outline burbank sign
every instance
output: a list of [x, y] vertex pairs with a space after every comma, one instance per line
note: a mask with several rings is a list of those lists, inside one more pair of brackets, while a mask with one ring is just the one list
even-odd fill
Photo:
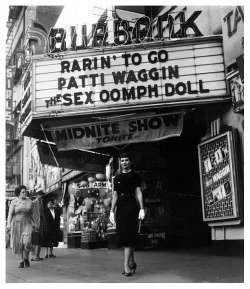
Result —
[[[149, 17], [145, 16], [139, 18], [132, 27], [129, 21], [119, 19], [117, 20], [112, 20], [112, 27], [110, 30], [107, 24], [93, 24], [91, 29], [92, 37], [90, 37], [91, 41], [88, 39], [89, 31], [87, 31], [87, 25], [75, 26], [71, 26], [67, 29], [59, 28], [51, 28], [48, 37], [49, 53], [57, 53], [69, 50], [81, 50], [96, 47], [115, 46], [133, 44], [154, 41], [159, 41], [163, 39], [163, 31], [167, 28], [169, 28], [169, 39], [176, 38], [183, 38], [187, 37], [187, 29], [192, 29], [195, 37], [203, 36], [197, 26], [194, 22], [201, 13], [201, 11], [195, 11], [186, 21], [185, 14], [183, 11], [179, 13], [179, 17], [178, 21], [179, 25], [179, 30], [175, 32], [176, 19], [168, 13], [167, 16], [158, 16], [155, 20], [151, 21]], [[153, 38], [152, 34], [153, 30], [155, 35]]]

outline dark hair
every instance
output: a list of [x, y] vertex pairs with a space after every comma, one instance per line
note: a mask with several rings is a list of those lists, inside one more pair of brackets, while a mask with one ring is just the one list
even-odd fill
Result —
[[35, 194], [35, 196], [39, 196], [37, 195], [42, 196], [44, 195], [44, 192], [41, 190], [37, 191]]
[[50, 202], [52, 202], [52, 205], [54, 203], [54, 199], [48, 199], [46, 203], [47, 204]]
[[26, 186], [22, 185], [18, 186], [20, 187], [15, 188], [15, 195], [18, 197], [19, 196], [22, 189], [25, 189], [26, 191]]
[[123, 158], [128, 158], [131, 162], [131, 158], [129, 154], [124, 152], [125, 153], [121, 153], [119, 157], [120, 159]]
[[20, 190], [21, 192], [20, 187], [16, 187], [14, 193], [16, 194], [14, 195], [18, 197], [20, 194]]

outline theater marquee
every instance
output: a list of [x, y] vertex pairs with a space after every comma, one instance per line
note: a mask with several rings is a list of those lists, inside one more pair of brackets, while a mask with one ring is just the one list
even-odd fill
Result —
[[223, 98], [227, 94], [225, 78], [221, 37], [202, 37], [202, 41], [197, 39], [172, 43], [163, 45], [150, 45], [140, 49], [136, 49], [124, 47], [110, 52], [99, 50], [85, 53], [61, 54], [62, 59], [35, 59], [33, 64], [34, 78], [33, 82], [34, 108], [35, 116], [49, 116], [73, 113], [89, 112], [93, 113], [105, 110], [115, 109], [119, 107], [131, 107], [158, 104], [170, 105], [174, 103], [189, 104], [195, 101], [201, 103], [205, 100], [212, 100], [219, 97]]

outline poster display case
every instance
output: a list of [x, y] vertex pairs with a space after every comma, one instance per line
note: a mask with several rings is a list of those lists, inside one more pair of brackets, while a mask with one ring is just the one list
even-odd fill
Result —
[[80, 183], [70, 187], [69, 202], [67, 210], [68, 220], [68, 243], [69, 247], [87, 249], [106, 247], [106, 242], [107, 236], [106, 232], [111, 202], [111, 196], [112, 192], [109, 188], [107, 181], [97, 181], [88, 183], [83, 181]]
[[234, 135], [234, 131], [229, 131], [209, 139], [203, 142], [198, 145], [199, 165], [200, 172], [201, 192], [203, 215], [203, 221], [213, 221], [220, 220], [235, 219], [239, 217], [238, 192], [237, 186], [236, 167], [237, 163], [236, 154], [236, 148]]

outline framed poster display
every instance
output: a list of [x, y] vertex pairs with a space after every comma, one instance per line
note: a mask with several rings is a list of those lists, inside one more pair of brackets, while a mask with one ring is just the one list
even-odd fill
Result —
[[233, 131], [228, 131], [226, 132], [203, 142], [198, 145], [199, 165], [200, 173], [201, 193], [203, 216], [203, 221], [209, 221], [233, 219], [239, 217], [239, 211], [237, 189], [236, 170], [235, 147], [233, 135]]

